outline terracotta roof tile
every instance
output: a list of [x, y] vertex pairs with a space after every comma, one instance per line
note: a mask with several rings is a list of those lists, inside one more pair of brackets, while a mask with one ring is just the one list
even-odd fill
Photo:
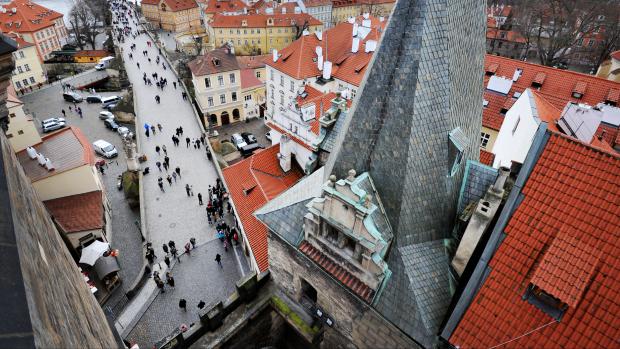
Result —
[[[524, 198], [512, 215], [504, 231], [506, 236], [489, 263], [490, 273], [466, 311], [450, 339], [450, 343], [461, 348], [562, 348], [600, 348], [617, 347], [617, 340], [620, 336], [620, 244], [620, 156], [605, 152], [561, 134], [550, 131], [550, 137], [522, 191]], [[532, 282], [569, 306], [559, 322], [523, 298], [527, 287]]]
[[307, 144], [304, 140], [300, 138], [296, 135], [284, 129], [272, 122], [267, 122], [267, 126], [271, 129], [275, 130], [281, 134], [286, 134], [296, 143], [311, 151], [317, 151], [313, 147]]
[[7, 35], [9, 37], [14, 40], [17, 44], [18, 49], [22, 49], [28, 47], [34, 46], [34, 44], [28, 42], [23, 39], [19, 34], [12, 32], [11, 33]]
[[[282, 50], [279, 59], [274, 63], [272, 59], [267, 60], [266, 64], [289, 76], [299, 80], [311, 77], [317, 77], [323, 74], [318, 68], [316, 60], [316, 47], [321, 46], [325, 60], [333, 62], [332, 76], [355, 86], [359, 86], [365, 74], [368, 63], [372, 57], [372, 52], [365, 53], [365, 44], [370, 40], [378, 41], [385, 28], [387, 21], [382, 22], [371, 16], [371, 30], [364, 39], [360, 41], [358, 53], [351, 53], [353, 39], [352, 35], [353, 25], [347, 22], [341, 23], [323, 32], [321, 42], [314, 34], [303, 36]], [[326, 48], [326, 42], [330, 44]]]
[[[490, 102], [483, 112], [483, 126], [499, 131], [504, 118], [500, 111], [506, 99], [511, 98], [515, 91], [523, 92], [526, 88], [531, 88], [534, 81], [543, 84], [535, 91], [561, 111], [568, 102], [584, 103], [590, 105], [595, 105], [605, 101], [610, 93], [614, 95], [613, 89], [618, 89], [618, 83], [591, 75], [553, 68], [493, 55], [486, 55], [485, 62], [485, 72], [494, 74], [499, 76], [512, 77], [516, 68], [523, 69], [522, 73], [518, 80], [514, 82], [508, 94], [504, 96], [489, 90], [485, 90], [484, 99]], [[579, 88], [584, 90], [583, 96], [579, 99], [573, 97], [573, 88], [577, 85], [580, 81]], [[489, 77], [485, 75], [484, 85], [486, 88]]]
[[243, 89], [264, 85], [264, 82], [261, 81], [257, 78], [253, 69], [242, 69], [240, 74], [241, 84], [241, 88]]
[[302, 241], [299, 247], [299, 250], [318, 264], [326, 271], [337, 279], [350, 290], [368, 303], [371, 302], [375, 292], [368, 286], [356, 277], [343, 268], [330, 258], [319, 251], [306, 241]]
[[103, 216], [104, 212], [102, 200], [102, 191], [94, 191], [92, 192], [53, 199], [43, 202], [50, 213], [61, 227], [65, 233], [71, 233], [99, 229], [103, 228], [105, 224]]
[[[54, 26], [54, 21], [64, 16], [60, 13], [52, 10], [30, 1], [18, 0], [20, 1], [13, 1], [7, 4], [2, 5], [7, 11], [4, 13], [0, 12], [0, 32], [7, 32], [30, 33], [35, 32], [47, 27]], [[12, 13], [12, 8], [16, 8], [16, 13]]]
[[620, 102], [620, 86], [617, 88], [613, 88], [609, 89], [609, 91], [605, 100], [617, 103]]
[[243, 1], [239, 0], [205, 0], [206, 6], [204, 12], [207, 14], [212, 14], [224, 12], [235, 12], [240, 11], [248, 7]]
[[264, 68], [266, 64], [266, 60], [270, 59], [273, 55], [267, 54], [266, 55], [252, 56], [237, 56], [237, 60], [238, 64], [241, 69], [253, 69]]
[[[243, 27], [252, 28], [281, 27], [290, 27], [296, 24], [303, 24], [306, 20], [310, 26], [317, 26], [322, 24], [322, 22], [305, 13], [295, 14], [294, 13], [286, 14], [277, 13], [268, 15], [266, 14], [229, 15], [224, 15], [216, 13], [209, 25], [213, 28], [239, 28]], [[273, 25], [267, 25], [268, 19], [273, 19]], [[242, 24], [245, 19], [247, 25], [243, 26]]]
[[[198, 6], [195, 0], [163, 0], [169, 10], [173, 12], [181, 11], [198, 7]], [[160, 0], [141, 0], [141, 4], [155, 5], [159, 5]]]
[[295, 182], [303, 176], [302, 172], [295, 167], [286, 174], [280, 169], [277, 154], [279, 150], [279, 145], [274, 145], [222, 170], [223, 175], [236, 209], [245, 233], [250, 244], [251, 249], [260, 271], [268, 270], [268, 253], [267, 230], [266, 226], [255, 218], [252, 213], [285, 190], [293, 186]]
[[25, 149], [16, 154], [26, 174], [30, 179], [33, 182], [85, 165], [94, 165], [94, 152], [90, 144], [79, 128], [71, 126], [47, 135], [42, 138], [42, 142], [33, 146], [37, 152], [50, 159], [55, 169], [49, 172], [45, 167], [39, 165], [37, 161], [30, 159]]
[[480, 162], [488, 166], [492, 166], [494, 161], [495, 154], [492, 153], [482, 149], [480, 149]]
[[189, 62], [188, 66], [194, 76], [201, 76], [215, 74], [230, 71], [238, 70], [240, 69], [234, 54], [230, 54], [228, 48], [224, 46], [213, 50], [206, 53], [202, 56]]

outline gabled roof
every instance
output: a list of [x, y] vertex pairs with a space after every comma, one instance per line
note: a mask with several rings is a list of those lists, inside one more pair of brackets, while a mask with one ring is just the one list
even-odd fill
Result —
[[186, 10], [199, 7], [198, 6], [195, 0], [142, 0], [140, 4], [158, 5], [162, 2], [166, 4], [168, 11], [176, 12]]
[[[323, 23], [310, 15], [305, 13], [296, 14], [292, 13], [283, 14], [279, 13], [271, 14], [257, 14], [235, 15], [224, 15], [216, 13], [209, 25], [213, 28], [255, 28], [278, 27], [289, 27], [303, 24], [306, 20], [310, 26], [317, 26]], [[273, 25], [267, 25], [269, 19], [273, 19]], [[246, 21], [247, 25], [243, 26], [243, 21]]]
[[267, 230], [266, 226], [255, 218], [253, 214], [255, 211], [287, 189], [293, 186], [304, 174], [294, 166], [287, 174], [281, 170], [277, 156], [279, 149], [279, 145], [275, 145], [256, 153], [248, 158], [222, 170], [224, 177], [245, 233], [250, 244], [251, 249], [261, 272], [268, 269], [268, 253]]
[[[0, 12], [0, 32], [7, 32], [30, 33], [48, 27], [53, 26], [55, 20], [64, 17], [61, 13], [55, 11], [42, 6], [31, 1], [17, 0], [1, 6], [6, 9], [6, 12]], [[14, 7], [16, 9], [16, 13], [11, 12]]]
[[24, 40], [23, 39], [20, 35], [14, 32], [10, 32], [12, 33], [8, 33], [7, 36], [14, 40], [17, 44], [18, 51], [20, 49], [21, 49], [34, 46], [35, 45]]
[[94, 165], [94, 153], [91, 145], [79, 128], [70, 126], [45, 136], [40, 143], [33, 145], [34, 149], [50, 160], [55, 169], [49, 172], [45, 167], [39, 165], [36, 159], [32, 160], [28, 155], [26, 149], [16, 153], [16, 155], [26, 174], [32, 182], [35, 182], [84, 165]]
[[224, 46], [205, 53], [204, 55], [189, 62], [188, 66], [194, 76], [198, 77], [201, 76], [214, 74], [231, 71], [238, 70], [240, 69], [234, 54], [231, 54], [228, 46]]
[[242, 69], [240, 74], [241, 84], [241, 88], [244, 89], [259, 86], [264, 85], [264, 82], [260, 81], [256, 76], [253, 69]]
[[[321, 41], [315, 34], [303, 36], [279, 52], [280, 58], [275, 62], [271, 59], [267, 60], [266, 64], [291, 77], [298, 80], [323, 75], [317, 65], [316, 47], [321, 46], [324, 59], [332, 62], [332, 77], [336, 78], [359, 87], [365, 74], [367, 66], [374, 53], [365, 53], [365, 44], [370, 40], [378, 41], [385, 28], [386, 22], [370, 16], [371, 29], [364, 39], [360, 40], [359, 48], [357, 53], [351, 53], [353, 38], [353, 25], [347, 22], [341, 23], [323, 32]], [[358, 25], [362, 21], [358, 20]]]
[[103, 207], [101, 190], [92, 192], [69, 196], [54, 199], [43, 202], [53, 218], [60, 226], [65, 233], [71, 233], [99, 229], [103, 228], [105, 224], [103, 216], [104, 211]]
[[[535, 64], [493, 55], [486, 55], [485, 62], [485, 72], [501, 76], [512, 78], [516, 69], [522, 69], [522, 73], [517, 81], [513, 83], [508, 95], [503, 95], [486, 89], [483, 96], [490, 104], [483, 109], [483, 126], [496, 130], [500, 129], [505, 117], [500, 112], [507, 100], [513, 99], [515, 91], [521, 93], [527, 88], [533, 88], [541, 96], [556, 108], [562, 110], [568, 102], [584, 103], [592, 106], [606, 101], [611, 91], [611, 97], [616, 96], [612, 90], [618, 90], [618, 83], [590, 75]], [[580, 100], [571, 95], [578, 81], [588, 86]], [[533, 81], [542, 81], [540, 88], [532, 85]], [[489, 74], [484, 77], [484, 87], [488, 85]], [[620, 105], [620, 101], [615, 102]]]
[[269, 54], [264, 55], [252, 56], [237, 56], [237, 60], [238, 64], [241, 69], [253, 69], [264, 68], [266, 64], [265, 62], [273, 56]]
[[212, 14], [224, 12], [233, 12], [242, 11], [243, 9], [248, 7], [243, 1], [239, 0], [205, 0], [206, 6], [204, 12], [207, 14]]
[[[620, 157], [588, 145], [561, 134], [547, 131], [547, 139], [529, 177], [523, 171], [513, 190], [517, 190], [523, 180], [521, 193], [523, 200], [518, 202], [503, 231], [505, 236], [491, 254], [487, 269], [490, 273], [483, 280], [476, 295], [469, 304], [457, 327], [450, 337], [450, 343], [461, 348], [487, 348], [491, 347], [512, 348], [604, 348], [617, 347], [620, 330], [620, 238], [618, 228], [620, 224]], [[529, 285], [533, 285], [566, 305], [566, 309], [559, 322], [540, 307], [523, 298]]]

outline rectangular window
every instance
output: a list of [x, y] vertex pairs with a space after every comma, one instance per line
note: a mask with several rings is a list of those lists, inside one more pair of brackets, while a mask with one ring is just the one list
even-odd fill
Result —
[[237, 101], [237, 96], [236, 92], [232, 92], [231, 97], [231, 98], [233, 102]]
[[30, 83], [34, 84], [35, 82], [35, 81], [34, 77], [30, 77], [29, 80], [30, 78]]
[[257, 71], [256, 73], [256, 77], [259, 78], [261, 77], [261, 75], [260, 71]]
[[22, 86], [20, 81], [16, 81], [15, 83], [18, 89], [21, 89]]
[[284, 95], [281, 95], [280, 98], [280, 104], [283, 105], [284, 105]]
[[249, 101], [253, 98], [250, 98], [253, 96], [249, 95], [246, 95], [244, 98], [245, 101]]
[[17, 69], [18, 73], [21, 73], [19, 74], [23, 73], [23, 70], [21, 66], [17, 66]]
[[213, 97], [208, 97], [208, 106], [211, 107], [214, 105]]
[[224, 94], [220, 95], [220, 102], [221, 104], [225, 104], [226, 103], [226, 99]]
[[229, 75], [230, 83], [233, 84], [235, 83], [235, 75], [236, 74], [232, 73], [230, 74]]
[[205, 84], [206, 88], [209, 88], [210, 86], [210, 77], [209, 79], [208, 77], [204, 79]]
[[290, 81], [290, 92], [294, 92], [295, 90], [295, 86], [294, 81]]
[[284, 77], [282, 76], [280, 76], [280, 86], [284, 87]]
[[260, 34], [260, 29], [257, 29], [257, 34]]
[[20, 51], [19, 54], [20, 58], [24, 58], [25, 56], [24, 52], [22, 51]]
[[490, 135], [484, 132], [481, 132], [481, 147], [486, 149], [487, 144], [488, 144], [490, 137]]
[[28, 86], [29, 84], [27, 79], [23, 79], [22, 82], [24, 85], [24, 86]]
[[222, 75], [220, 75], [219, 74], [218, 79], [219, 86], [224, 86], [224, 80]]
[[23, 135], [24, 134], [23, 130], [18, 130], [18, 135]]
[[24, 67], [26, 71], [30, 71], [31, 70], [28, 64], [25, 64]]

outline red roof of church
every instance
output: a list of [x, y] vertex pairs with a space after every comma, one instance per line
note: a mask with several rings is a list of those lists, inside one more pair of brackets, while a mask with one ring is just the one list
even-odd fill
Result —
[[268, 252], [267, 227], [253, 216], [255, 211], [287, 189], [293, 186], [304, 174], [295, 167], [286, 173], [281, 170], [277, 156], [279, 149], [279, 145], [275, 145], [256, 153], [248, 158], [222, 170], [224, 178], [229, 190], [243, 228], [260, 271], [268, 270]]
[[[489, 262], [490, 273], [466, 311], [450, 339], [452, 345], [465, 348], [617, 348], [620, 335], [620, 199], [620, 156], [606, 152], [561, 134], [550, 131], [550, 137], [522, 190], [523, 200], [517, 207], [504, 230], [506, 236]], [[531, 284], [566, 305], [567, 309], [559, 321], [523, 298]]]
[[[49, 27], [54, 25], [54, 21], [63, 17], [63, 14], [47, 8], [30, 1], [18, 0], [20, 1], [13, 1], [7, 4], [2, 5], [7, 12], [0, 12], [0, 32], [8, 32], [29, 33], [36, 32], [44, 28]], [[14, 8], [16, 9], [15, 13], [11, 10]]]

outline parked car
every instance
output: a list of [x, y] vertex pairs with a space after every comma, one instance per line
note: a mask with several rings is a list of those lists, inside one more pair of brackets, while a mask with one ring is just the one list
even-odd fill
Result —
[[108, 96], [110, 97], [105, 97], [101, 99], [102, 107], [105, 108], [106, 108], [112, 104], [116, 104], [115, 105], [121, 100], [121, 97], [119, 96]]
[[102, 103], [102, 101], [103, 97], [99, 95], [90, 95], [86, 97], [86, 102], [89, 103]]
[[231, 137], [231, 141], [235, 146], [238, 149], [236, 150], [240, 150], [245, 146], [247, 146], [247, 144], [241, 135], [237, 133], [234, 133]]
[[93, 143], [93, 146], [96, 153], [101, 155], [107, 158], [111, 158], [115, 157], [119, 154], [118, 153], [116, 149], [113, 145], [106, 141], [102, 140], [98, 140]]
[[110, 119], [106, 119], [105, 118], [104, 123], [106, 127], [107, 128], [116, 131], [119, 127], [119, 126], [114, 120]]
[[71, 92], [67, 92], [63, 93], [63, 96], [64, 100], [70, 102], [75, 103], [79, 103], [83, 101], [83, 97], [79, 94], [75, 92], [69, 91]]
[[129, 128], [122, 126], [123, 127], [118, 127], [117, 131], [121, 137], [123, 137], [128, 134], [132, 132], [131, 131]]
[[107, 111], [112, 111], [116, 106], [118, 104], [114, 103], [112, 104], [110, 104], [104, 107], [104, 109], [109, 110]]
[[245, 158], [250, 156], [258, 149], [262, 149], [264, 148], [261, 144], [257, 143], [254, 143], [250, 144], [241, 148], [240, 151], [241, 155]]
[[42, 124], [42, 130], [45, 134], [46, 133], [63, 128], [66, 126], [66, 123], [63, 121], [59, 122], [50, 122]]
[[248, 145], [251, 144], [256, 143], [258, 142], [255, 136], [251, 133], [247, 132], [242, 132], [244, 133], [241, 133], [242, 138], [245, 140]]
[[41, 124], [43, 125], [47, 123], [54, 123], [65, 122], [67, 121], [63, 118], [54, 117], [50, 118], [49, 118], [42, 121]]
[[110, 120], [115, 120], [115, 118], [114, 114], [108, 111], [101, 111], [99, 114], [99, 119], [103, 120], [112, 119]]
[[265, 136], [267, 140], [271, 141], [272, 139], [271, 135], [271, 131], [269, 131], [265, 133]]

